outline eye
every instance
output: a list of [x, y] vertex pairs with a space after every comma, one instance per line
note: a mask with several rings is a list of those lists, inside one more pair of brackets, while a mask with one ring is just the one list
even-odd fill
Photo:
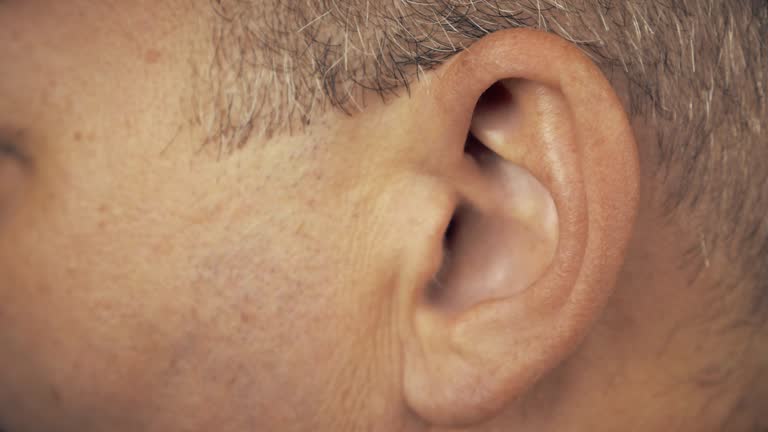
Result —
[[13, 159], [26, 164], [29, 162], [28, 157], [21, 151], [20, 147], [16, 145], [11, 141], [7, 139], [0, 137], [0, 157]]
[[3, 166], [7, 168], [7, 163], [17, 163], [16, 168], [23, 168], [26, 172], [31, 168], [33, 160], [30, 153], [28, 153], [26, 145], [29, 139], [26, 129], [15, 127], [9, 127], [0, 125], [0, 162], [3, 162]]

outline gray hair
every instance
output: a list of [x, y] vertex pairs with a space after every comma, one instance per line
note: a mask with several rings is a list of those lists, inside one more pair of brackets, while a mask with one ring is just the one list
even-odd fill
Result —
[[[669, 211], [686, 208], [704, 216], [697, 230], [702, 234], [692, 251], [700, 264], [709, 266], [709, 256], [715, 249], [735, 264], [735, 274], [764, 286], [768, 278], [768, 151], [761, 124], [767, 119], [766, 94], [768, 67], [768, 3], [764, 0], [650, 0], [646, 1], [582, 0], [291, 0], [211, 0], [217, 14], [214, 92], [215, 112], [209, 123], [212, 135], [232, 149], [244, 145], [254, 133], [285, 133], [311, 123], [316, 114], [332, 107], [352, 114], [364, 108], [370, 95], [386, 99], [409, 91], [413, 82], [487, 34], [507, 28], [534, 28], [550, 31], [580, 46], [603, 70], [610, 79], [620, 77], [630, 82], [628, 97], [630, 114], [658, 124], [656, 174], [667, 184], [666, 207]], [[768, 293], [768, 286], [760, 287], [759, 293]]]

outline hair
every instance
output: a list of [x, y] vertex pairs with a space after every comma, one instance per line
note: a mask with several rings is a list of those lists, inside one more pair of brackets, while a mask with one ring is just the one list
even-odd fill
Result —
[[[760, 299], [768, 297], [768, 174], [768, 147], [760, 123], [767, 118], [766, 89], [768, 70], [768, 3], [764, 0], [650, 0], [641, 2], [600, 0], [211, 0], [217, 15], [212, 80], [215, 111], [209, 122], [210, 132], [231, 149], [244, 145], [254, 133], [289, 133], [311, 123], [316, 114], [331, 108], [351, 113], [364, 109], [371, 95], [385, 99], [406, 93], [417, 79], [491, 32], [512, 28], [534, 28], [552, 32], [582, 48], [612, 80], [620, 77], [628, 82], [629, 115], [658, 124], [656, 175], [665, 183], [665, 204], [670, 214], [701, 214], [700, 239], [692, 249], [698, 261], [707, 267], [713, 250], [721, 251], [741, 277], [757, 286]], [[686, 213], [672, 211], [684, 208], [694, 211]]]

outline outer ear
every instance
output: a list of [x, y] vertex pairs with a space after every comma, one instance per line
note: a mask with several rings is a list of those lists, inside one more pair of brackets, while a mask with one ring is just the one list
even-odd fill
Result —
[[[555, 36], [531, 30], [510, 30], [489, 35], [432, 75], [429, 90], [415, 95], [411, 103], [435, 108], [411, 111], [431, 118], [412, 119], [416, 122], [441, 122], [436, 142], [443, 143], [442, 151], [464, 153], [455, 165], [446, 162], [442, 176], [461, 196], [444, 246], [448, 256], [430, 286], [407, 295], [404, 384], [405, 397], [412, 411], [433, 424], [453, 426], [485, 421], [525, 393], [540, 377], [558, 366], [579, 344], [612, 291], [632, 229], [637, 206], [639, 175], [635, 142], [623, 107], [601, 71], [576, 47]], [[471, 130], [469, 145], [461, 147]]]

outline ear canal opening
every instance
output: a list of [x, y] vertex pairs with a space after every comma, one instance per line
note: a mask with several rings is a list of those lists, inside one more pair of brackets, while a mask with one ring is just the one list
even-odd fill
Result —
[[[450, 220], [445, 229], [442, 241], [442, 257], [439, 269], [434, 275], [426, 292], [428, 300], [433, 303], [439, 303], [445, 300], [445, 296], [451, 294], [446, 292], [447, 288], [447, 280], [452, 267], [458, 246], [458, 240], [464, 225], [464, 219], [471, 210], [471, 204], [467, 202], [461, 202], [454, 210]], [[472, 158], [479, 165], [490, 162], [498, 156], [469, 131], [464, 148], [464, 153]]]
[[456, 232], [458, 229], [459, 221], [455, 212], [446, 228], [444, 235], [443, 242], [445, 248], [450, 248], [455, 240]]
[[460, 228], [459, 209], [455, 209], [453, 214], [444, 232], [442, 242], [442, 253], [440, 265], [437, 271], [433, 276], [431, 281], [426, 291], [427, 299], [432, 303], [438, 303], [445, 296], [445, 279], [450, 268], [456, 240], [457, 234]]

